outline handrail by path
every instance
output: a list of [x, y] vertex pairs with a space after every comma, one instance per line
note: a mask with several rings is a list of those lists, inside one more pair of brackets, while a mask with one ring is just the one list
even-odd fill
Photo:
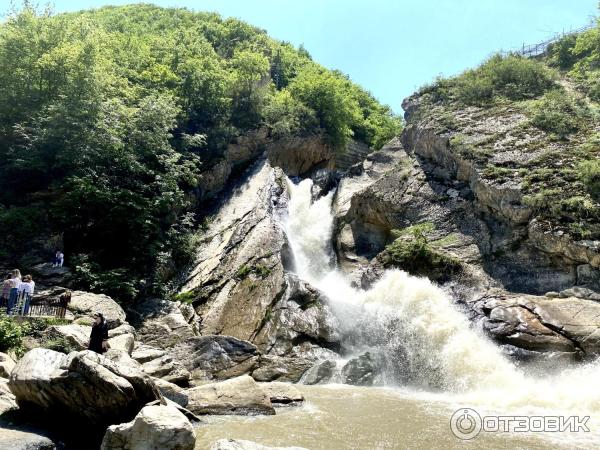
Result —
[[554, 43], [567, 36], [584, 32], [594, 28], [597, 26], [595, 17], [590, 23], [577, 29], [571, 29], [567, 31], [562, 31], [561, 33], [557, 33], [545, 41], [534, 44], [523, 44], [520, 48], [516, 48], [508, 51], [502, 50], [499, 53], [504, 56], [511, 54], [517, 54], [529, 58], [544, 55], [547, 51], [550, 44]]
[[12, 302], [8, 299], [0, 299], [0, 307], [7, 314], [12, 316], [31, 317], [49, 317], [64, 318], [66, 313], [67, 302], [61, 299], [36, 298], [25, 292], [21, 292], [14, 298]]

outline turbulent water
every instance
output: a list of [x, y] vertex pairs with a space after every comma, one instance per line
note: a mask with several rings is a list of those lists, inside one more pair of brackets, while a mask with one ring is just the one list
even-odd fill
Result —
[[487, 448], [501, 448], [509, 443], [515, 447], [542, 448], [552, 445], [577, 448], [600, 446], [600, 363], [592, 363], [584, 366], [566, 367], [550, 376], [526, 372], [504, 356], [498, 347], [479, 332], [456, 307], [446, 293], [426, 279], [411, 276], [401, 270], [390, 270], [369, 290], [354, 289], [344, 275], [336, 269], [331, 244], [333, 221], [332, 204], [333, 192], [313, 202], [311, 192], [312, 180], [305, 180], [297, 184], [289, 183], [291, 194], [286, 230], [295, 258], [297, 274], [325, 293], [342, 329], [343, 347], [351, 356], [368, 350], [379, 355], [385, 370], [379, 382], [387, 388], [362, 388], [337, 386], [305, 388], [308, 401], [303, 409], [287, 411], [280, 417], [257, 419], [236, 419], [231, 429], [240, 431], [240, 438], [252, 438], [265, 443], [295, 445], [304, 445], [310, 448], [451, 448], [462, 443], [450, 433], [449, 421], [453, 410], [465, 407], [475, 408], [481, 415], [590, 415], [590, 433], [486, 433], [477, 437], [478, 444]]
[[394, 385], [400, 384], [446, 394], [456, 393], [470, 403], [479, 403], [492, 407], [536, 407], [580, 413], [600, 413], [600, 364], [594, 363], [583, 367], [567, 368], [557, 375], [545, 377], [525, 374], [503, 355], [498, 347], [473, 328], [464, 314], [455, 307], [445, 292], [425, 278], [417, 278], [399, 270], [389, 270], [370, 290], [353, 289], [346, 277], [332, 265], [331, 235], [333, 226], [332, 193], [313, 202], [311, 192], [312, 180], [305, 180], [298, 184], [290, 183], [291, 196], [286, 227], [295, 257], [297, 274], [314, 285], [327, 295], [342, 327], [343, 333], [358, 352], [362, 347], [381, 351], [388, 366], [384, 383]]

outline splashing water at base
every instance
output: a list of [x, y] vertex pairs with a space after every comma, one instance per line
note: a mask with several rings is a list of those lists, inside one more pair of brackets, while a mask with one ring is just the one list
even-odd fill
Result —
[[426, 279], [411, 276], [401, 270], [390, 270], [367, 291], [353, 288], [344, 275], [332, 266], [331, 232], [333, 228], [332, 193], [313, 202], [311, 191], [312, 180], [304, 180], [298, 184], [288, 183], [291, 194], [288, 217], [285, 225], [295, 259], [297, 274], [325, 293], [346, 337], [356, 349], [379, 349], [389, 363], [385, 381], [390, 384], [407, 384], [414, 389], [428, 391], [444, 401], [478, 404], [485, 408], [515, 411], [539, 409], [584, 414], [600, 413], [600, 364], [596, 363], [564, 369], [559, 375], [543, 376], [528, 374], [519, 369], [503, 355], [498, 347], [470, 326], [468, 319], [452, 303], [446, 293]]

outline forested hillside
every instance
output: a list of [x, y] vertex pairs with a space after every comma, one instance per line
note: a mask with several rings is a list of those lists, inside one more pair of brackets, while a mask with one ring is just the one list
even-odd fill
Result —
[[322, 135], [330, 147], [341, 150], [351, 137], [377, 149], [401, 131], [401, 119], [341, 73], [328, 70], [312, 60], [307, 50], [268, 38], [267, 32], [235, 19], [224, 19], [213, 13], [197, 13], [184, 9], [164, 9], [149, 5], [132, 5], [57, 15], [30, 7], [9, 14], [0, 27], [0, 257], [5, 264], [32, 264], [50, 253], [54, 241], [64, 249], [82, 287], [107, 292], [124, 301], [136, 297], [142, 287], [151, 294], [163, 290], [173, 273], [172, 266], [184, 266], [192, 253], [191, 230], [197, 227], [202, 208], [194, 194], [199, 171], [221, 156], [228, 143], [254, 129], [266, 129], [271, 141], [291, 136]]

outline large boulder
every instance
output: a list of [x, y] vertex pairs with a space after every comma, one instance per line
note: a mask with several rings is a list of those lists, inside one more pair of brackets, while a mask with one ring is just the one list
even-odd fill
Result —
[[212, 444], [209, 450], [308, 450], [303, 447], [279, 447], [267, 446], [256, 443], [251, 441], [245, 440], [221, 439]]
[[350, 359], [343, 367], [341, 371], [341, 375], [344, 383], [354, 385], [370, 386], [382, 381], [380, 377], [383, 371], [384, 360], [382, 355], [366, 352], [357, 357]]
[[499, 342], [529, 351], [550, 353], [575, 358], [594, 356], [600, 353], [600, 306], [599, 302], [574, 297], [562, 298], [552, 298], [541, 296], [508, 293], [501, 290], [489, 291], [484, 297], [475, 300], [469, 304], [487, 332]]
[[256, 366], [259, 355], [256, 346], [248, 342], [229, 336], [208, 335], [192, 337], [181, 342], [169, 351], [172, 356], [183, 364], [185, 368], [191, 372], [192, 382], [203, 380], [222, 379], [231, 378], [251, 372]]
[[4, 353], [0, 353], [0, 378], [8, 378], [16, 363], [15, 362], [10, 356]]
[[121, 306], [110, 297], [106, 295], [93, 293], [82, 291], [73, 291], [71, 301], [68, 306], [69, 311], [71, 311], [76, 319], [86, 319], [91, 324], [93, 320], [93, 314], [99, 312], [103, 314], [107, 322], [109, 329], [115, 328], [125, 323], [126, 315]]
[[275, 413], [268, 394], [249, 376], [245, 375], [220, 382], [208, 384], [192, 388], [187, 391], [189, 399], [187, 408], [192, 412], [196, 414], [222, 414], [251, 415], [264, 414], [271, 415]]
[[157, 405], [144, 407], [131, 422], [110, 426], [107, 430], [101, 445], [101, 450], [194, 450], [196, 437], [194, 430], [188, 419], [177, 409], [171, 406]]
[[130, 420], [147, 402], [162, 398], [151, 378], [136, 366], [117, 363], [92, 351], [73, 352], [67, 355], [47, 349], [37, 348], [25, 354], [12, 371], [9, 386], [21, 408], [41, 410], [54, 415], [63, 414], [72, 420], [85, 422], [97, 426], [104, 426], [112, 423]]
[[159, 348], [166, 348], [171, 347], [182, 341], [198, 334], [197, 323], [198, 319], [192, 307], [178, 302], [160, 299], [149, 299], [136, 306], [137, 319], [136, 320], [139, 324], [137, 331], [137, 336], [140, 341], [148, 345]]
[[298, 382], [306, 371], [316, 364], [312, 360], [298, 356], [286, 356], [264, 355], [259, 358], [258, 366], [251, 374], [255, 380], [265, 382], [269, 381]]
[[296, 405], [301, 403], [305, 400], [303, 394], [295, 387], [291, 383], [277, 382], [270, 382], [266, 383], [260, 383], [260, 387], [265, 391], [266, 391], [272, 404], [277, 405]]
[[173, 358], [171, 355], [165, 354], [166, 355], [142, 363], [142, 370], [150, 376], [162, 379], [175, 384], [183, 386], [188, 386], [191, 376], [190, 372], [185, 368], [181, 362]]
[[32, 430], [28, 430], [14, 429], [3, 426], [0, 429], [0, 448], [8, 450], [53, 450], [62, 449], [63, 447], [58, 445], [50, 438]]

